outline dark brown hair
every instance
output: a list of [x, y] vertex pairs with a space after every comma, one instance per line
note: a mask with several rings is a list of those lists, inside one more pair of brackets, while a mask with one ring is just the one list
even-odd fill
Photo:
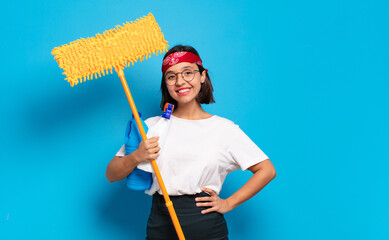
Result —
[[[207, 71], [205, 81], [206, 82], [202, 83], [200, 91], [197, 97], [197, 101], [201, 104], [206, 104], [215, 103], [215, 101], [213, 95], [213, 87]], [[178, 107], [177, 104], [176, 100], [173, 99], [170, 95], [167, 88], [165, 81], [164, 75], [162, 75], [161, 88], [162, 96], [160, 108], [163, 110], [165, 104], [168, 103], [174, 104], [176, 109]], [[180, 51], [190, 52], [200, 57], [198, 53], [194, 48], [190, 46], [176, 45], [168, 51], [165, 55], [163, 59], [164, 59], [169, 55], [175, 52], [182, 52]], [[201, 75], [205, 70], [202, 66], [198, 65], [197, 65]]]

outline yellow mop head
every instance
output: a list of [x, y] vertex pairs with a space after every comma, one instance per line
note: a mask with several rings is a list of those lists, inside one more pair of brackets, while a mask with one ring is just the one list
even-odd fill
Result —
[[83, 38], [55, 48], [51, 52], [60, 67], [64, 70], [65, 78], [72, 86], [76, 85], [80, 82], [103, 76], [109, 73], [108, 68], [112, 74], [112, 68], [118, 69], [122, 69], [129, 66], [138, 60], [142, 61], [146, 58], [150, 57], [152, 53], [157, 55], [166, 52], [168, 47], [167, 43], [153, 15], [151, 13], [134, 21], [124, 23], [123, 26], [119, 25], [112, 29], [106, 31], [102, 34], [98, 33], [96, 36], [85, 39]]

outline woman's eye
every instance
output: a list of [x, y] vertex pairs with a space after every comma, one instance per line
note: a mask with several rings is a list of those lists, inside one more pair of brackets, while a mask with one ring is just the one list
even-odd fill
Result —
[[183, 73], [187, 76], [189, 76], [193, 73], [191, 71], [187, 71]]
[[169, 75], [171, 76], [167, 76], [168, 81], [169, 80], [171, 80], [175, 79], [175, 75]]

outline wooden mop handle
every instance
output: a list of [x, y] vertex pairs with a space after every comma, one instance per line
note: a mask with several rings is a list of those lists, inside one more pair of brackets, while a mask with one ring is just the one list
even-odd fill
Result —
[[[151, 163], [159, 184], [167, 207], [179, 239], [180, 240], [185, 240], [183, 232], [179, 222], [171, 200], [168, 194], [157, 165], [155, 160], [152, 160]], [[141, 134], [143, 140], [146, 140], [147, 138], [145, 131], [142, 124], [137, 110], [131, 94], [128, 86], [124, 76], [123, 69], [115, 68], [118, 74], [121, 81], [127, 97], [133, 114], [139, 130]]]

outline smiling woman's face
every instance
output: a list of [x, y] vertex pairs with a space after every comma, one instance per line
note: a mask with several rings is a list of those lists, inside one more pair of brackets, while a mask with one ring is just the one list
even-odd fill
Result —
[[182, 72], [186, 70], [198, 70], [194, 72], [194, 78], [189, 83], [182, 78], [182, 74], [176, 74], [177, 80], [175, 84], [171, 86], [167, 85], [168, 92], [173, 99], [176, 100], [179, 105], [186, 104], [196, 100], [201, 88], [201, 83], [205, 82], [206, 72], [207, 71], [203, 71], [203, 74], [200, 74], [198, 67], [195, 63], [181, 62], [169, 68], [164, 74], [165, 78], [170, 73], [178, 73]]

